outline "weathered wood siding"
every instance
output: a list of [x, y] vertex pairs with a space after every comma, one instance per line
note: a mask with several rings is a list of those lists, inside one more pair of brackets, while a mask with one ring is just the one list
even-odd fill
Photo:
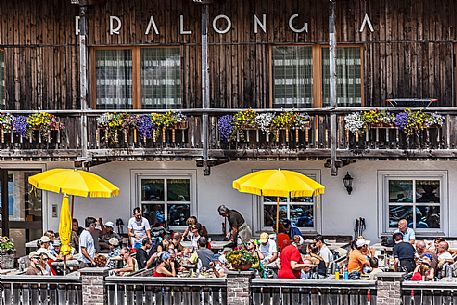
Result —
[[[362, 45], [364, 49], [364, 90], [366, 105], [381, 105], [386, 98], [403, 97], [432, 97], [440, 99], [440, 106], [455, 106], [454, 42], [457, 38], [457, 0], [434, 1], [390, 0], [337, 0], [337, 40], [341, 43]], [[269, 49], [272, 44], [291, 44], [295, 43], [326, 44], [328, 40], [328, 1], [276, 0], [249, 1], [243, 0], [215, 1], [210, 7], [209, 52], [211, 99], [211, 107], [264, 107], [269, 105]], [[5, 71], [7, 107], [19, 109], [54, 108], [78, 108], [78, 52], [74, 26], [78, 8], [70, 4], [70, 0], [0, 0], [0, 48], [5, 52]], [[89, 9], [89, 46], [150, 45], [178, 45], [181, 50], [183, 107], [201, 107], [201, 6], [189, 0], [132, 0], [128, 1], [109, 0]], [[217, 34], [212, 28], [213, 17], [222, 13], [230, 17], [233, 27], [228, 34]], [[258, 35], [253, 32], [253, 14], [267, 14], [267, 34], [259, 29]], [[308, 33], [294, 34], [288, 26], [290, 16], [295, 13], [301, 14], [295, 21], [297, 27], [308, 21]], [[123, 25], [119, 35], [109, 35], [109, 15], [121, 17]], [[366, 12], [368, 13], [375, 29], [374, 33], [358, 31]], [[151, 14], [160, 31], [159, 35], [145, 33]], [[184, 29], [193, 31], [191, 35], [179, 35], [179, 17], [184, 14]]]

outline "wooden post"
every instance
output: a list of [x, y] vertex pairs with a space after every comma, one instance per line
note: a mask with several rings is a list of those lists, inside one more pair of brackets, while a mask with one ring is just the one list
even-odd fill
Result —
[[[336, 53], [336, 35], [335, 22], [336, 0], [330, 0], [329, 34], [330, 54], [330, 100], [332, 108], [337, 109], [337, 89], [336, 85], [337, 80]], [[335, 177], [338, 173], [338, 170], [336, 166], [337, 154], [337, 129], [337, 120], [336, 113], [332, 111], [331, 116], [331, 175]]]
[[87, 44], [86, 40], [87, 36], [87, 6], [82, 5], [79, 10], [79, 14], [80, 18], [79, 23], [79, 51], [80, 59], [79, 63], [80, 83], [80, 101], [82, 113], [81, 114], [81, 159], [84, 161], [88, 159], [88, 145], [87, 122], [87, 116], [86, 111], [88, 107], [87, 98], [88, 100], [88, 89], [87, 66]]
[[[209, 108], [209, 98], [210, 100], [209, 91], [209, 77], [208, 54], [208, 42], [207, 40], [209, 11], [208, 4], [204, 3], [202, 6], [202, 66], [202, 99], [203, 97], [202, 105], [204, 110]], [[203, 161], [204, 175], [210, 175], [210, 169], [208, 165], [208, 150], [209, 146], [208, 139], [208, 113], [204, 112], [202, 117], [203, 139]]]

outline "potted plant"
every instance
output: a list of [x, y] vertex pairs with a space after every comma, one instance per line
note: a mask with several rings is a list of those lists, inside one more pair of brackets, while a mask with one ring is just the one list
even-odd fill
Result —
[[233, 122], [235, 130], [248, 130], [257, 129], [256, 119], [257, 115], [255, 111], [251, 108], [246, 110], [238, 112], [233, 116]]
[[231, 267], [231, 269], [241, 271], [245, 271], [249, 269], [252, 265], [256, 263], [256, 259], [254, 255], [250, 252], [245, 250], [237, 250], [235, 251], [231, 251], [226, 254], [226, 258]]
[[15, 248], [13, 242], [7, 237], [0, 237], [0, 268], [3, 269], [13, 269], [14, 267], [14, 262]]
[[217, 123], [218, 131], [221, 142], [227, 143], [233, 139], [234, 132], [233, 121], [234, 119], [232, 115], [228, 114], [219, 118]]
[[57, 131], [61, 130], [65, 127], [56, 116], [52, 114], [45, 112], [40, 112], [31, 115], [27, 117], [28, 129], [28, 135], [33, 138], [34, 132], [38, 132], [39, 134], [44, 136], [45, 139], [49, 138], [51, 131]]

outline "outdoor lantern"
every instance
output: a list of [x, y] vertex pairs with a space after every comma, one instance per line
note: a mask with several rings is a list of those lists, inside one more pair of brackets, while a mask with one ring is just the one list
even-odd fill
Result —
[[350, 195], [353, 189], [352, 185], [353, 181], [353, 179], [351, 175], [347, 172], [343, 179], [343, 183], [349, 195]]

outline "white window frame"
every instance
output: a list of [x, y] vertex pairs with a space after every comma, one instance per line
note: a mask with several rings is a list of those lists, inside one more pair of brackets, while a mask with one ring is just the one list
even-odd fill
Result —
[[[321, 212], [322, 200], [321, 195], [316, 195], [314, 199], [313, 203], [301, 203], [299, 202], [295, 204], [314, 204], [314, 227], [299, 227], [303, 233], [318, 233], [318, 228], [321, 228], [321, 220], [322, 210]], [[257, 216], [258, 221], [257, 225], [258, 231], [263, 231], [271, 232], [273, 227], [265, 226], [264, 223], [264, 207], [265, 205], [263, 196], [255, 196], [256, 206], [258, 207]], [[288, 169], [284, 169], [301, 173], [311, 178], [320, 183], [321, 179], [321, 175], [320, 170], [306, 170]], [[289, 205], [295, 203], [288, 198], [287, 202], [280, 202], [280, 206], [285, 204]], [[290, 208], [288, 208], [288, 217], [290, 220]], [[276, 205], [276, 202], [266, 204], [269, 205]], [[261, 170], [257, 169], [252, 172]]]
[[[163, 201], [141, 201], [141, 180], [146, 179], [190, 179], [190, 215], [198, 215], [197, 202], [196, 172], [191, 170], [131, 170], [131, 183], [132, 187], [130, 212], [136, 207], [141, 207], [142, 204], [165, 204], [165, 216], [168, 221], [167, 204], [180, 203], [185, 204], [189, 204], [189, 202]], [[185, 228], [185, 226], [170, 226], [170, 229], [175, 230], [181, 230]], [[166, 192], [166, 185], [165, 190]]]
[[[431, 228], [433, 229], [419, 228], [415, 229], [417, 235], [421, 236], [442, 235], [449, 235], [449, 224], [448, 213], [449, 209], [448, 178], [448, 171], [378, 171], [378, 205], [379, 211], [378, 215], [379, 231], [382, 234], [392, 234], [396, 228], [389, 228], [389, 203], [388, 184], [390, 180], [413, 180], [413, 203], [406, 203], [405, 205], [414, 207], [424, 205], [440, 205], [440, 228]], [[440, 203], [432, 204], [416, 204], [415, 183], [416, 180], [440, 180]], [[413, 213], [414, 221], [415, 224], [415, 213]]]

